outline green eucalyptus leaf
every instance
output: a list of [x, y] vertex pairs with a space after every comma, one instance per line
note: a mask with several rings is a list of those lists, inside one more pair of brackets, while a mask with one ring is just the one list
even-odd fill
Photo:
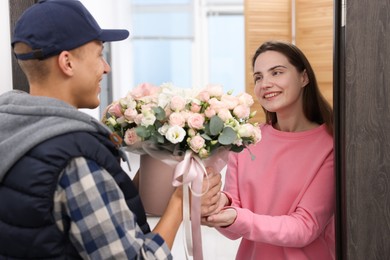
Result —
[[224, 128], [224, 123], [221, 118], [218, 117], [218, 116], [214, 116], [210, 118], [210, 134], [213, 136], [218, 135]]
[[166, 114], [163, 108], [159, 106], [157, 107], [153, 107], [153, 111], [155, 112], [156, 119], [160, 121], [164, 120], [166, 118]]
[[158, 129], [163, 126], [163, 123], [159, 122], [161, 121], [156, 120], [154, 124], [155, 129]]
[[138, 136], [145, 139], [149, 137], [150, 137], [150, 131], [148, 131], [148, 129], [144, 126], [139, 126], [135, 128], [135, 131]]
[[211, 136], [210, 127], [210, 122], [208, 122], [204, 125], [204, 129], [203, 130], [206, 135]]
[[163, 135], [162, 136], [159, 132], [155, 131], [157, 132], [154, 132], [153, 136], [154, 136], [156, 141], [158, 142], [156, 143], [164, 143], [165, 139]]
[[206, 140], [209, 141], [213, 140], [212, 139], [208, 134], [204, 133], [200, 135], [202, 136], [201, 137]]
[[154, 125], [150, 125], [146, 127], [146, 128], [149, 133], [154, 133], [156, 130]]
[[237, 135], [235, 131], [230, 127], [225, 127], [222, 132], [219, 136], [218, 138], [218, 142], [223, 145], [230, 145], [237, 139]]

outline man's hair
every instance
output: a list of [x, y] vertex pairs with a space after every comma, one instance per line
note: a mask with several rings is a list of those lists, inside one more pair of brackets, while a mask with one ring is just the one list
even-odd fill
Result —
[[[18, 60], [18, 62], [22, 70], [25, 74], [29, 82], [34, 82], [41, 81], [47, 78], [50, 72], [50, 67], [47, 59], [43, 60], [33, 59], [29, 60]], [[27, 53], [32, 51], [32, 48], [26, 44], [22, 42], [19, 42], [14, 44], [14, 52], [19, 54], [22, 53]]]

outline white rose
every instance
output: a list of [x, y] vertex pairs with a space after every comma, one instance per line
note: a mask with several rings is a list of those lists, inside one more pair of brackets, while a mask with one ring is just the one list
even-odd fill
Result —
[[109, 124], [113, 126], [117, 125], [117, 121], [112, 117], [109, 117], [107, 120]]
[[156, 119], [155, 115], [151, 112], [147, 111], [148, 112], [143, 113], [143, 117], [141, 121], [141, 125], [145, 126], [146, 127], [147, 127], [154, 124], [154, 123]]
[[135, 108], [137, 104], [135, 100], [130, 96], [128, 96], [124, 98], [119, 101], [122, 107], [127, 108], [135, 109]]
[[174, 144], [182, 142], [186, 134], [186, 132], [182, 127], [175, 125], [169, 128], [166, 133], [165, 136], [167, 139], [169, 141]]
[[238, 133], [240, 137], [250, 137], [254, 135], [254, 126], [252, 124], [246, 123], [248, 124], [244, 124], [239, 127]]
[[166, 94], [167, 93], [161, 93], [158, 97], [158, 106], [163, 107], [161, 108], [166, 108], [170, 102], [171, 96]]
[[164, 125], [159, 128], [158, 127], [158, 132], [162, 135], [164, 136], [167, 132], [169, 128], [169, 125], [165, 123]]

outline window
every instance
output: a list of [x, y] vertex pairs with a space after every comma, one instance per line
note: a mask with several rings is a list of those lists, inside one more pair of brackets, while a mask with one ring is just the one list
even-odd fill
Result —
[[159, 85], [164, 82], [171, 82], [178, 86], [187, 87], [191, 87], [192, 75], [191, 71], [192, 67], [191, 61], [192, 45], [194, 40], [193, 23], [193, 3], [189, 0], [173, 0], [169, 1], [157, 0], [136, 0], [132, 6], [132, 18], [135, 31], [132, 36], [134, 77], [134, 85], [144, 82], [147, 82]]
[[[219, 83], [224, 86], [225, 91], [232, 90], [236, 94], [245, 91], [245, 52], [244, 41], [245, 43], [243, 9], [242, 2], [237, 4], [237, 1], [208, 1], [221, 4], [216, 5], [211, 3], [207, 6], [208, 50], [208, 82]], [[230, 2], [230, 5], [225, 4]]]
[[[101, 85], [99, 113], [101, 119], [103, 115], [107, 106], [112, 102], [112, 76], [110, 73], [103, 77], [100, 85]], [[105, 60], [110, 64], [111, 64], [111, 47], [110, 43], [105, 43], [103, 51], [103, 55]]]
[[226, 90], [245, 91], [244, 36], [243, 0], [218, 0], [199, 1], [193, 0], [132, 0], [131, 13], [133, 28], [131, 38], [132, 42], [134, 86], [144, 82], [148, 82], [158, 85], [164, 82], [170, 82], [181, 87], [202, 87], [209, 83], [222, 84]]

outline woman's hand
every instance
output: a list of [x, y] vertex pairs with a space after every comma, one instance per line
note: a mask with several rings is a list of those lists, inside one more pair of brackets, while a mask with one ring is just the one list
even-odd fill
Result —
[[235, 220], [237, 216], [237, 213], [235, 209], [231, 208], [226, 208], [228, 209], [221, 210], [219, 213], [202, 218], [202, 225], [205, 225], [211, 227], [225, 227], [231, 225]]
[[212, 168], [207, 168], [208, 175], [203, 180], [202, 193], [206, 193], [201, 196], [201, 217], [206, 216], [217, 213], [222, 207], [220, 205], [221, 195], [221, 191], [220, 191], [222, 186], [221, 175], [220, 173], [213, 172]]

